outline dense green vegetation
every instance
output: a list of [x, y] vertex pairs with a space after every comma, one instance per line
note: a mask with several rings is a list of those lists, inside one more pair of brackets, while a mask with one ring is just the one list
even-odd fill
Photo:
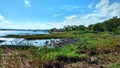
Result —
[[119, 19], [116, 15], [116, 17], [114, 17], [103, 22], [98, 23], [89, 25], [90, 26], [86, 27], [83, 25], [75, 26], [77, 25], [71, 26], [65, 26], [64, 29], [66, 31], [71, 31], [75, 30], [80, 31], [95, 32], [112, 32], [119, 33], [120, 31], [120, 17]]
[[66, 31], [71, 31], [76, 30], [80, 31], [78, 30], [84, 31], [88, 28], [83, 25], [75, 26], [77, 25], [71, 26], [67, 25], [69, 26], [64, 26], [64, 28], [62, 28]]

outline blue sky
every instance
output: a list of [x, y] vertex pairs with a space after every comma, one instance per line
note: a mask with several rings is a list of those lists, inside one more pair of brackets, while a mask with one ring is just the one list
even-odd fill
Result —
[[114, 16], [116, 16], [120, 17], [120, 0], [1, 0], [0, 5], [0, 28], [10, 28], [27, 29], [44, 29], [57, 28], [61, 28], [65, 26], [66, 25], [82, 25], [89, 26], [87, 25], [92, 24], [96, 23], [101, 22]]

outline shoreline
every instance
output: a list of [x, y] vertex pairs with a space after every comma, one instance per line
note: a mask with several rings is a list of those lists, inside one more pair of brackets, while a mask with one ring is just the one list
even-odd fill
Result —
[[28, 40], [41, 39], [56, 39], [60, 38], [58, 39], [65, 38], [71, 37], [70, 38], [74, 37], [74, 35], [71, 35], [67, 33], [54, 33], [52, 34], [40, 34], [26, 35], [14, 35], [10, 34], [12, 35], [0, 36], [0, 37], [11, 38], [24, 38]]

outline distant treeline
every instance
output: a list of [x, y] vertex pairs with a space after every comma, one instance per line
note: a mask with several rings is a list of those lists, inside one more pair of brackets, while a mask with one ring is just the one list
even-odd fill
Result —
[[104, 21], [105, 22], [95, 23], [97, 24], [92, 24], [87, 27], [83, 25], [76, 26], [76, 25], [71, 26], [69, 25], [64, 27], [63, 30], [66, 31], [71, 31], [76, 30], [83, 31], [96, 32], [102, 32], [106, 31], [111, 32], [120, 32], [120, 18], [119, 18], [116, 16], [112, 18]]
[[119, 19], [116, 15], [116, 17], [114, 17], [110, 19], [106, 20], [103, 22], [89, 25], [88, 28], [90, 31], [100, 32], [107, 31], [111, 32], [120, 31], [120, 17]]

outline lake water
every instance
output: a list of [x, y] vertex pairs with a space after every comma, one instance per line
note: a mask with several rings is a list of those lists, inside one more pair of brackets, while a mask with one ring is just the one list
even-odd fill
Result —
[[32, 45], [35, 46], [44, 46], [46, 41], [50, 42], [48, 43], [49, 45], [51, 40], [55, 41], [59, 41], [59, 39], [43, 39], [31, 40], [27, 40], [23, 38], [6, 38], [0, 37], [0, 40], [4, 40], [4, 41], [0, 43], [0, 45], [15, 45], [28, 46]]
[[[23, 38], [8, 38], [0, 37], [0, 40], [4, 40], [4, 42], [0, 42], [0, 45], [28, 45], [41, 46], [45, 45], [45, 42], [48, 41], [52, 40], [56, 41], [60, 39], [44, 39], [30, 40], [26, 40]], [[39, 34], [49, 34], [49, 32], [45, 31], [0, 31], [0, 36], [3, 36], [11, 34], [18, 35], [25, 35], [28, 34], [26, 35]]]
[[49, 34], [49, 32], [47, 31], [42, 31], [44, 30], [38, 31], [1, 31], [0, 29], [0, 36], [3, 36], [11, 34], [15, 34], [16, 36], [16, 34], [21, 35], [25, 35], [25, 34], [29, 35], [36, 34]]

